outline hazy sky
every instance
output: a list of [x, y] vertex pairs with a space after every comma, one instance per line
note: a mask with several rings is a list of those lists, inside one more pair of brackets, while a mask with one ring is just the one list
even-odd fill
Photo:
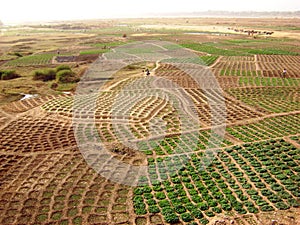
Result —
[[0, 4], [0, 18], [4, 23], [17, 22], [48, 20], [75, 19], [111, 18], [122, 17], [129, 17], [140, 16], [147, 13], [180, 12], [190, 12], [212, 10], [239, 11], [293, 11], [300, 10], [300, 0], [226, 0], [148, 0], [149, 1], [141, 0], [85, 0], [81, 1], [71, 0], [3, 0]]

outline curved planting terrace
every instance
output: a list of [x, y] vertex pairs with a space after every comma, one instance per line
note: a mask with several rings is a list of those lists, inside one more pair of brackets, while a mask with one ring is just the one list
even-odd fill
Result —
[[[185, 225], [212, 224], [217, 220], [225, 220], [227, 224], [233, 219], [234, 224], [252, 225], [269, 224], [271, 217], [285, 224], [291, 224], [300, 219], [299, 213], [300, 201], [299, 183], [300, 179], [300, 158], [299, 75], [294, 64], [298, 64], [299, 56], [250, 56], [206, 57], [223, 90], [218, 91], [214, 89], [202, 90], [196, 82], [184, 72], [169, 64], [158, 64], [156, 68], [146, 80], [139, 79], [146, 77], [138, 69], [122, 76], [122, 71], [106, 83], [102, 92], [85, 96], [61, 95], [34, 98], [8, 104], [1, 107], [0, 117], [2, 134], [0, 138], [0, 224], [7, 224], [151, 224], [155, 225], [172, 223]], [[79, 151], [77, 142], [86, 143], [95, 139], [95, 131], [103, 145], [107, 147], [111, 154], [106, 163], [116, 159], [132, 165], [148, 165], [147, 174], [139, 179], [144, 182], [151, 181], [152, 185], [129, 187], [111, 182], [94, 171], [83, 158]], [[163, 99], [158, 93], [165, 88], [185, 95], [190, 100], [186, 107], [190, 107], [199, 120], [199, 125], [186, 116], [186, 109], [178, 110], [180, 102]], [[214, 119], [215, 125], [227, 125], [225, 137], [211, 130], [212, 109], [208, 102], [218, 102], [223, 97], [225, 102], [226, 112], [220, 110]], [[266, 76], [265, 71], [272, 71], [276, 65], [290, 64], [288, 78]], [[88, 123], [77, 124], [71, 123], [74, 115], [78, 120], [93, 118], [95, 126]], [[129, 139], [134, 139], [139, 151], [119, 143]], [[154, 78], [161, 78], [153, 90], [149, 86]], [[125, 171], [125, 177], [129, 179], [132, 175], [130, 171]], [[28, 62], [37, 58], [28, 58]], [[96, 163], [98, 158], [92, 155]], [[223, 120], [226, 113], [226, 124]], [[73, 115], [75, 108], [78, 112]]]

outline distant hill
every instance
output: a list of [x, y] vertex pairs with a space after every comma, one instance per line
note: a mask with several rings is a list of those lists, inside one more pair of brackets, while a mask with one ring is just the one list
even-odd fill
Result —
[[160, 16], [169, 16], [176, 17], [176, 16], [180, 17], [184, 16], [189, 17], [189, 16], [194, 17], [250, 17], [248, 18], [255, 17], [285, 17], [289, 18], [294, 17], [300, 17], [300, 11], [268, 11], [264, 12], [248, 11], [232, 12], [234, 11], [214, 11], [208, 10], [210, 11], [194, 12], [190, 12], [192, 13], [187, 12], [175, 13], [165, 13]]

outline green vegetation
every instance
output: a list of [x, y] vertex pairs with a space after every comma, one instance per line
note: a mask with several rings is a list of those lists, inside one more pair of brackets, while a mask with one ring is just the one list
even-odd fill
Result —
[[300, 55], [300, 53], [290, 51], [281, 49], [269, 48], [265, 48], [261, 49], [246, 49], [242, 50], [245, 51], [251, 54], [255, 54], [270, 55]]
[[238, 89], [234, 89], [228, 90], [228, 93], [246, 104], [256, 108], [259, 110], [272, 113], [273, 112], [277, 113], [284, 112], [299, 110], [299, 98], [297, 98], [297, 93], [299, 93], [299, 86], [293, 87], [290, 85], [287, 87], [275, 87], [271, 88], [267, 87], [252, 88]]
[[298, 87], [300, 84], [300, 79], [296, 78], [287, 78], [271, 77], [251, 77], [247, 76], [249, 77], [240, 77], [239, 82], [240, 85], [243, 86], [255, 86], [272, 87], [279, 86], [294, 87]]
[[100, 54], [105, 53], [109, 51], [109, 49], [92, 49], [90, 50], [81, 51], [80, 54], [80, 55], [95, 54]]
[[[267, 141], [263, 141], [251, 144], [239, 145], [227, 148], [212, 159], [210, 163], [206, 168], [202, 168], [203, 162], [207, 159], [201, 154], [197, 153], [193, 154], [188, 157], [183, 155], [170, 158], [158, 158], [155, 160], [150, 160], [150, 166], [158, 167], [161, 176], [165, 172], [164, 167], [168, 165], [172, 167], [172, 163], [182, 163], [182, 167], [175, 173], [169, 173], [170, 179], [160, 182], [156, 182], [151, 186], [145, 186], [134, 189], [134, 203], [135, 211], [139, 214], [149, 212], [161, 212], [164, 218], [167, 223], [176, 223], [180, 221], [187, 222], [191, 222], [198, 218], [202, 224], [207, 224], [210, 217], [214, 217], [216, 214], [233, 211], [240, 214], [274, 211], [275, 209], [284, 210], [293, 207], [300, 207], [298, 188], [299, 176], [300, 168], [297, 164], [297, 159], [293, 157], [299, 153], [299, 149], [281, 139], [272, 139]], [[190, 198], [186, 197], [188, 191]], [[295, 130], [300, 129], [296, 127]]]
[[61, 65], [53, 69], [47, 69], [34, 71], [33, 75], [33, 79], [36, 80], [41, 80], [47, 82], [45, 81], [55, 80], [55, 78], [57, 82], [64, 83], [71, 83], [78, 82], [79, 80], [79, 78], [77, 76], [68, 65]]
[[56, 71], [53, 69], [46, 69], [42, 70], [38, 70], [33, 72], [33, 79], [36, 80], [41, 80], [45, 82], [47, 81], [54, 80], [56, 77]]
[[186, 43], [180, 45], [186, 48], [189, 48], [196, 51], [210, 53], [208, 54], [227, 56], [235, 56], [244, 55], [248, 55], [248, 54], [243, 52], [232, 50], [230, 50], [219, 48], [210, 43], [205, 43], [201, 44], [195, 43]]
[[126, 44], [126, 42], [122, 42], [118, 41], [119, 42], [112, 42], [102, 43], [98, 43], [93, 46], [98, 47], [99, 47], [103, 49], [111, 47], [115, 47]]
[[52, 59], [55, 54], [36, 54], [38, 55], [33, 55], [25, 56], [18, 58], [14, 60], [8, 61], [10, 62], [5, 63], [5, 66], [14, 66], [12, 67], [18, 66], [22, 66], [37, 65], [50, 64]]
[[[292, 49], [289, 47], [284, 46], [280, 46], [280, 48], [276, 48], [272, 45], [266, 45], [268, 44], [263, 45], [265, 41], [253, 39], [253, 40], [245, 39], [247, 40], [233, 40], [216, 43], [207, 42], [205, 43], [185, 43], [180, 45], [184, 47], [192, 49], [197, 51], [202, 52], [208, 53], [213, 55], [232, 56], [244, 56], [257, 54], [270, 55], [300, 55], [299, 51], [296, 49]], [[270, 41], [265, 40], [266, 44]], [[244, 45], [249, 43], [253, 45]], [[277, 44], [275, 42], [271, 44]]]
[[56, 79], [58, 82], [65, 83], [69, 83], [78, 82], [79, 80], [79, 78], [77, 78], [76, 74], [70, 70], [66, 70], [68, 69], [64, 70], [61, 70], [56, 73]]
[[204, 64], [208, 66], [212, 65], [218, 58], [218, 56], [201, 56], [202, 57], [200, 57], [202, 61], [203, 59]]
[[289, 116], [285, 116], [265, 119], [265, 120], [255, 123], [247, 125], [232, 127], [227, 128], [227, 132], [239, 139], [245, 142], [259, 141], [264, 139], [275, 138], [281, 137], [287, 135], [297, 134], [300, 128], [300, 121], [299, 115], [293, 115]]
[[14, 71], [15, 70], [0, 70], [0, 80], [8, 80], [18, 78], [21, 76]]

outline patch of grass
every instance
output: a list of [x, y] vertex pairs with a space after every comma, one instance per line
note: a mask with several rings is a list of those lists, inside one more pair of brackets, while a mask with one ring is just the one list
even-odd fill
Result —
[[209, 53], [210, 54], [216, 55], [231, 56], [238, 56], [249, 55], [248, 53], [244, 52], [237, 51], [233, 50], [224, 49], [214, 46], [214, 44], [212, 43], [205, 43], [201, 44], [197, 43], [186, 43], [180, 45], [186, 48], [189, 48], [196, 51]]
[[109, 49], [92, 49], [90, 50], [81, 51], [80, 54], [80, 55], [95, 54], [100, 54], [105, 53], [109, 51]]
[[126, 44], [126, 42], [110, 42], [106, 43], [100, 43], [94, 44], [95, 47], [99, 47], [103, 48], [108, 47], [115, 47]]
[[5, 66], [20, 66], [37, 65], [50, 64], [52, 59], [55, 54], [40, 54], [38, 55], [31, 55], [18, 58], [14, 60], [8, 61], [10, 62], [5, 63]]
[[251, 54], [255, 54], [272, 55], [300, 55], [300, 53], [294, 52], [293, 52], [286, 50], [271, 48], [268, 48], [264, 49], [257, 49], [243, 50], [246, 51]]
[[204, 64], [208, 66], [212, 65], [218, 58], [220, 56], [201, 56], [202, 57], [200, 57], [202, 61], [203, 59]]
[[45, 81], [54, 80], [56, 76], [56, 74], [55, 70], [51, 69], [43, 69], [45, 70], [40, 70], [34, 71], [33, 76], [33, 80], [40, 80]]
[[15, 70], [0, 70], [0, 80], [8, 80], [18, 78], [21, 76], [14, 71]]

